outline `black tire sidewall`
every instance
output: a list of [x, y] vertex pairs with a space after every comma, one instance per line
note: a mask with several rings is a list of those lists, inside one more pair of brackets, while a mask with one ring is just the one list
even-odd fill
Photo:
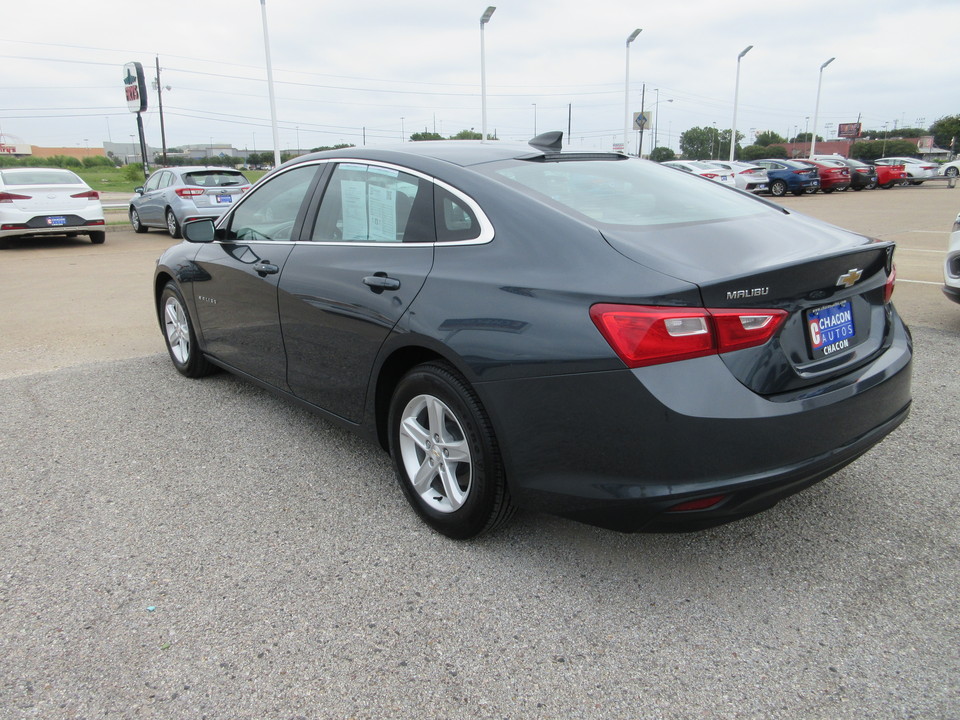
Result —
[[[392, 399], [388, 417], [389, 447], [398, 481], [408, 500], [419, 516], [436, 531], [454, 539], [468, 539], [484, 532], [496, 524], [496, 516], [502, 502], [505, 486], [500, 455], [489, 421], [478, 399], [464, 379], [445, 363], [430, 363], [415, 367], [398, 384]], [[462, 507], [450, 513], [442, 513], [427, 505], [415, 491], [404, 467], [400, 449], [399, 431], [403, 412], [410, 400], [419, 395], [430, 395], [440, 400], [452, 411], [464, 432], [471, 453], [472, 475], [469, 493]]]

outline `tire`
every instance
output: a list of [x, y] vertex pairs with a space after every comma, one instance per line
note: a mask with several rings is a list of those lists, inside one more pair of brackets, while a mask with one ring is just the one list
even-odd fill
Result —
[[856, 192], [858, 192], [864, 189], [864, 188], [868, 188], [871, 186], [867, 185], [865, 186], [851, 186], [851, 189]]
[[177, 239], [181, 238], [182, 236], [180, 225], [175, 216], [172, 210], [168, 208], [166, 212], [166, 223], [168, 232], [172, 238]]
[[92, 244], [101, 244], [105, 243], [106, 235], [105, 231], [94, 231], [89, 233], [89, 237]]
[[830, 188], [826, 189], [822, 189], [821, 192], [825, 194], [829, 194], [833, 192], [834, 192], [835, 188]]
[[783, 180], [778, 180], [771, 181], [769, 188], [770, 187], [771, 196], [772, 195], [776, 197], [782, 197], [786, 194], [787, 190], [787, 183]]
[[879, 186], [883, 189], [890, 189], [894, 187], [895, 183], [891, 181], [883, 184]]
[[502, 459], [490, 421], [478, 397], [465, 379], [445, 362], [431, 362], [414, 367], [398, 383], [391, 402], [388, 420], [390, 450], [398, 480], [408, 500], [422, 520], [437, 532], [455, 539], [469, 539], [493, 530], [510, 518], [515, 510], [506, 482]]
[[[911, 180], [910, 182], [909, 180], [909, 185], [916, 186], [922, 185], [924, 181]], [[908, 183], [904, 183], [905, 185]]]
[[793, 196], [802, 196], [805, 192], [805, 190], [801, 189], [797, 190], [792, 191]]
[[181, 293], [173, 281], [169, 281], [162, 290], [158, 303], [158, 309], [166, 345], [175, 368], [186, 377], [197, 378], [214, 373], [216, 368], [205, 358], [200, 350], [193, 324]]
[[146, 233], [148, 229], [141, 221], [138, 212], [134, 207], [130, 207], [129, 212], [129, 219], [135, 233]]
[[956, 178], [960, 175], [960, 171], [957, 167], [953, 166], [946, 169], [944, 175], [948, 177], [952, 177]]

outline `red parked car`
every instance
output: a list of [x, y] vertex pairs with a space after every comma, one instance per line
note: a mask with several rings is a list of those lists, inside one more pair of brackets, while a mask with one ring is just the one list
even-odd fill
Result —
[[880, 165], [876, 165], [878, 186], [884, 189], [888, 189], [906, 180], [908, 176], [904, 165]]
[[850, 170], [846, 165], [842, 166], [832, 163], [822, 162], [818, 160], [804, 159], [797, 159], [796, 162], [815, 167], [818, 171], [820, 182], [820, 190], [824, 193], [828, 194], [836, 190], [845, 190], [851, 185]]

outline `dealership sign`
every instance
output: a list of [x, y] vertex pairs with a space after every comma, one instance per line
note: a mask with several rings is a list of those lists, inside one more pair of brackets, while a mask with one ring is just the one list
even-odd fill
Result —
[[838, 123], [838, 137], [843, 138], [853, 138], [860, 137], [862, 128], [862, 123]]
[[129, 62], [124, 67], [124, 82], [126, 98], [128, 109], [132, 112], [140, 113], [147, 109], [147, 94], [145, 81], [142, 64], [138, 62]]

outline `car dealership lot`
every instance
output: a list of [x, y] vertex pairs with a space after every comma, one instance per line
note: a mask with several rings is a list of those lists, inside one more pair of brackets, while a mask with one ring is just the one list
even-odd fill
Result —
[[193, 383], [171, 369], [151, 306], [150, 281], [155, 257], [173, 241], [162, 233], [110, 232], [103, 247], [79, 241], [33, 241], [0, 253], [2, 436], [0, 443], [0, 607], [0, 706], [12, 717], [156, 716], [161, 717], [507, 717], [954, 718], [960, 715], [957, 484], [960, 311], [939, 289], [947, 233], [960, 205], [960, 192], [924, 186], [780, 199], [784, 205], [846, 227], [898, 242], [896, 305], [915, 333], [914, 414], [890, 438], [844, 471], [761, 515], [699, 534], [625, 536], [545, 516], [525, 515], [494, 536], [466, 544], [448, 541], [421, 526], [396, 490], [387, 457], [378, 449], [226, 374]]

